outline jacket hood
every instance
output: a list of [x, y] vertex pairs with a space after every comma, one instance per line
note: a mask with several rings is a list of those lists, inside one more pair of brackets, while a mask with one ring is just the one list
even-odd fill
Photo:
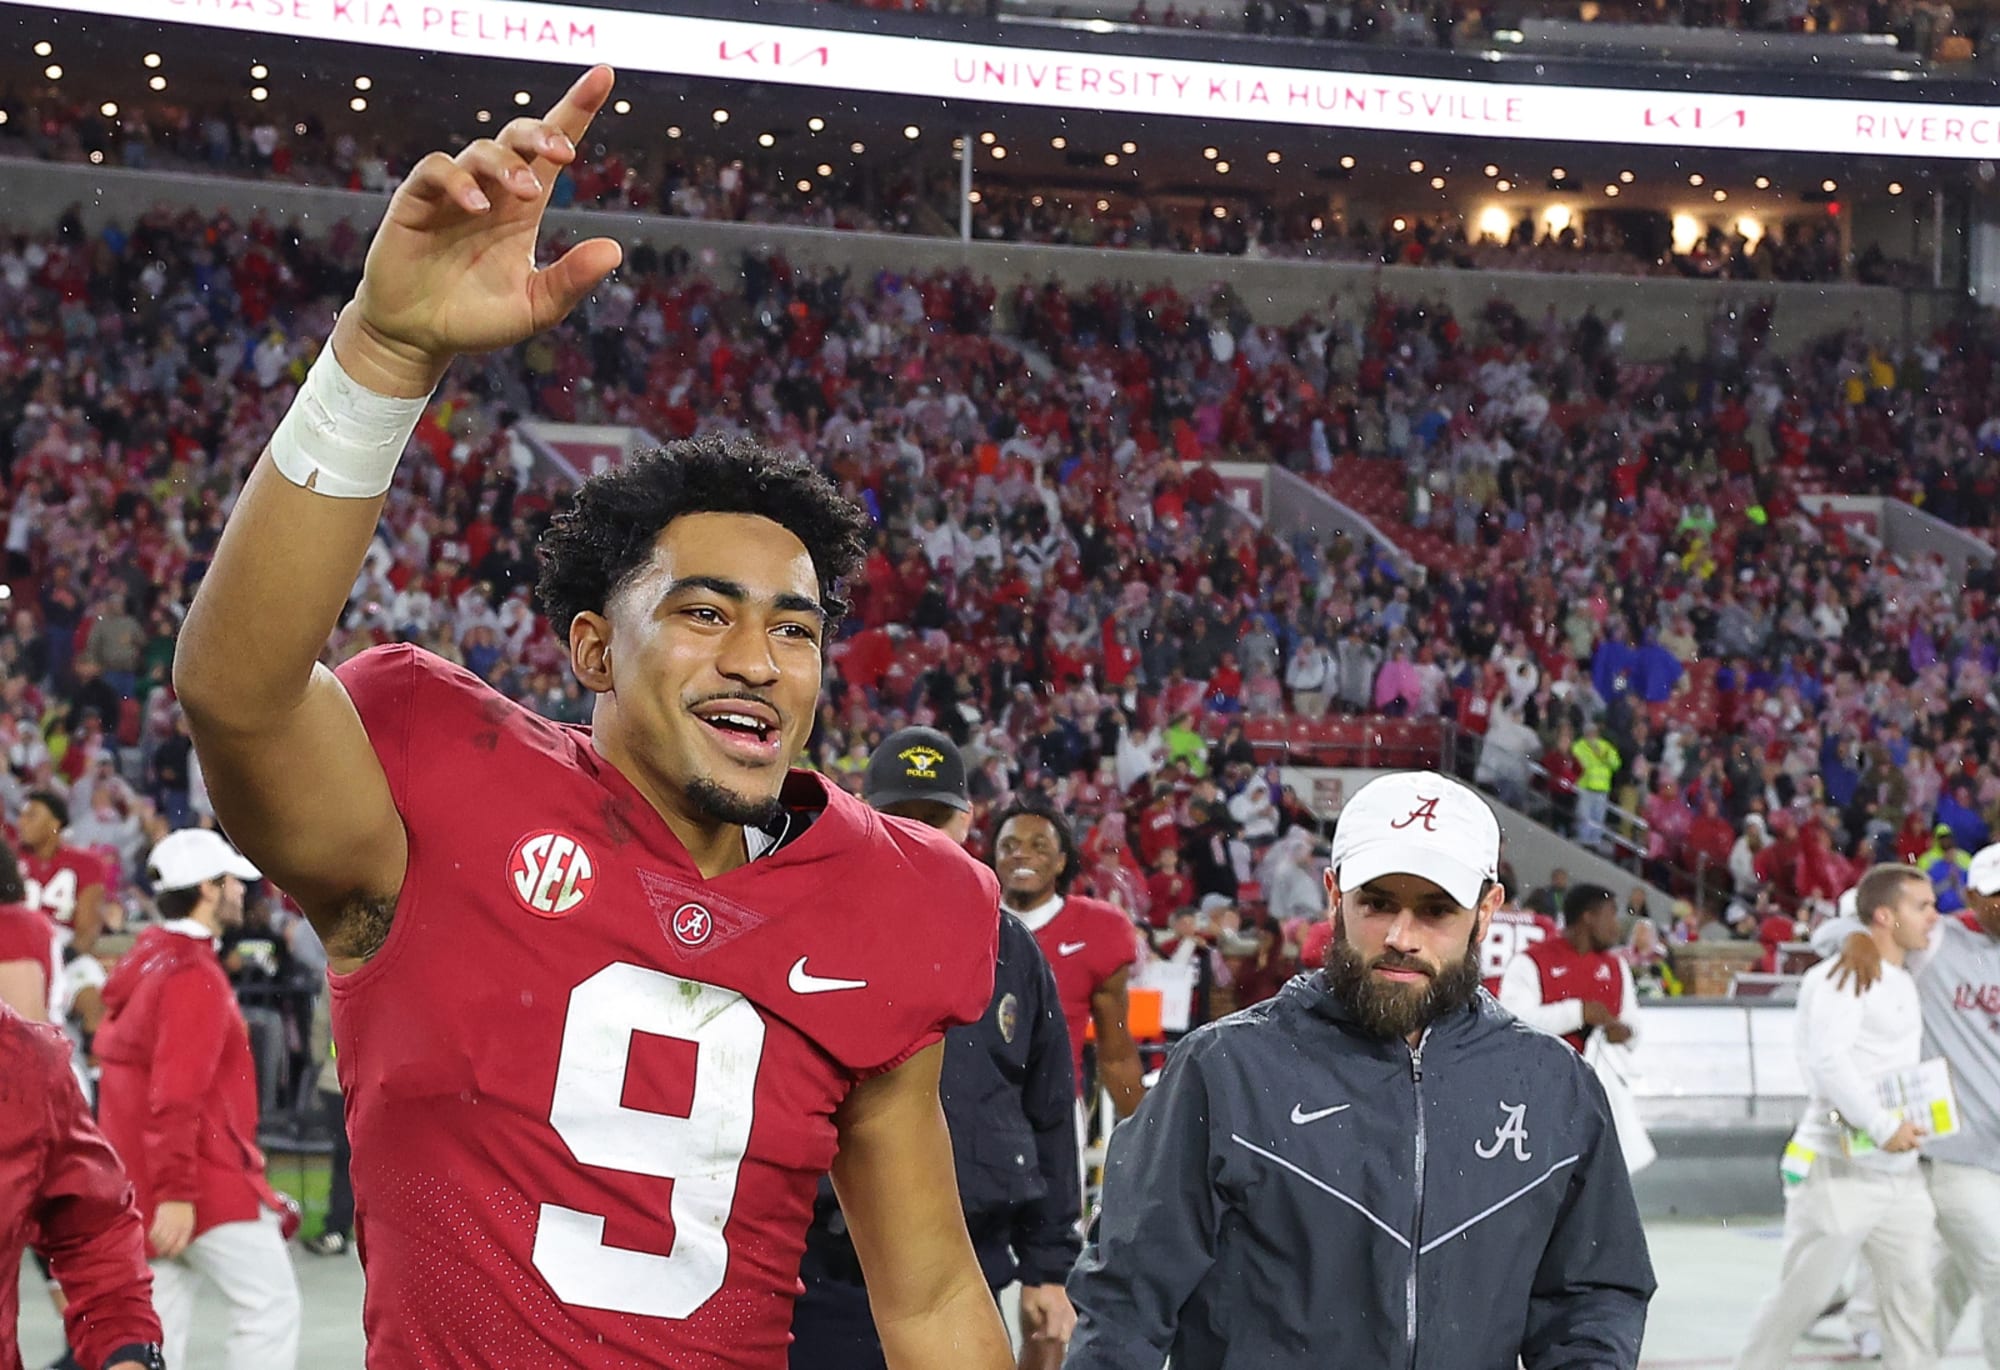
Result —
[[209, 939], [197, 939], [156, 925], [148, 927], [139, 934], [131, 950], [121, 958], [110, 974], [102, 992], [107, 1012], [115, 1013], [130, 1003], [148, 978], [170, 968], [190, 961], [196, 953], [213, 955], [214, 943]]

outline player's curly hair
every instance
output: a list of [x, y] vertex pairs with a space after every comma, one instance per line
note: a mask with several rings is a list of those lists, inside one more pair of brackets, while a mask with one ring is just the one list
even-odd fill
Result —
[[1027, 795], [1016, 800], [1001, 813], [993, 825], [987, 849], [996, 861], [1000, 834], [1008, 822], [1018, 817], [1038, 817], [1050, 822], [1064, 855], [1064, 864], [1056, 879], [1056, 893], [1066, 896], [1083, 867], [1082, 853], [1068, 818], [1045, 799]]
[[666, 444], [583, 481], [570, 506], [556, 515], [538, 542], [537, 604], [560, 639], [566, 641], [572, 621], [583, 611], [602, 613], [610, 599], [651, 560], [659, 533], [676, 518], [693, 513], [740, 513], [764, 517], [786, 528], [804, 544], [813, 563], [830, 630], [848, 610], [839, 588], [864, 560], [870, 527], [867, 515], [802, 458], [744, 439], [708, 435]]

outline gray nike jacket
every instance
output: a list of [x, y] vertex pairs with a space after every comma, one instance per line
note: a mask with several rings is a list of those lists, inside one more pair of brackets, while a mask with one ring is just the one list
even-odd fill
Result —
[[1555, 1370], [1628, 1370], [1637, 1365], [1654, 1272], [1606, 1099], [1594, 1075], [1567, 1043], [1524, 1026], [1489, 997], [1431, 1026], [1418, 1048], [1361, 1034], [1315, 974], [1296, 978], [1274, 999], [1205, 1027], [1178, 1045], [1158, 1085], [1110, 1143], [1101, 1213], [1068, 1288], [1080, 1319], [1064, 1370], [1158, 1370], [1170, 1354], [1174, 1370]]

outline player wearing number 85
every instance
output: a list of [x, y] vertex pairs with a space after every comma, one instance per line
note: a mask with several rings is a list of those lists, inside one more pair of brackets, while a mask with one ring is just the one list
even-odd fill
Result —
[[[550, 188], [612, 89], [602, 67], [584, 75], [550, 114], [418, 165], [392, 198], [356, 295], [236, 505], [181, 637], [174, 675], [219, 816], [247, 855], [303, 905], [328, 946], [367, 1295], [364, 1311], [370, 1369], [524, 1366], [780, 1370], [816, 1177], [832, 1167], [892, 1368], [997, 1370], [1009, 1362], [1005, 1336], [965, 1234], [936, 1086], [942, 1033], [981, 1014], [991, 989], [999, 913], [994, 879], [941, 836], [888, 824], [814, 775], [790, 770], [810, 733], [841, 580], [860, 563], [865, 517], [800, 460], [717, 440], [679, 444], [587, 481], [543, 539], [540, 602], [595, 703], [591, 728], [555, 726], [503, 699], [471, 675], [406, 645], [365, 652], [334, 673], [314, 664], [360, 564], [410, 428], [456, 353], [508, 346], [560, 320], [619, 260], [615, 243], [587, 241], [538, 271], [533, 248]], [[929, 910], [922, 940], [907, 937], [908, 910]]]

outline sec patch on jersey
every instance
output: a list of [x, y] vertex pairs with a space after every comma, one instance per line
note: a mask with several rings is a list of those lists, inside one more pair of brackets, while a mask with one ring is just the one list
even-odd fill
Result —
[[514, 848], [509, 860], [508, 883], [519, 905], [542, 918], [561, 918], [578, 910], [590, 896], [595, 885], [596, 865], [588, 852], [577, 838], [559, 831], [542, 831], [525, 836]]

